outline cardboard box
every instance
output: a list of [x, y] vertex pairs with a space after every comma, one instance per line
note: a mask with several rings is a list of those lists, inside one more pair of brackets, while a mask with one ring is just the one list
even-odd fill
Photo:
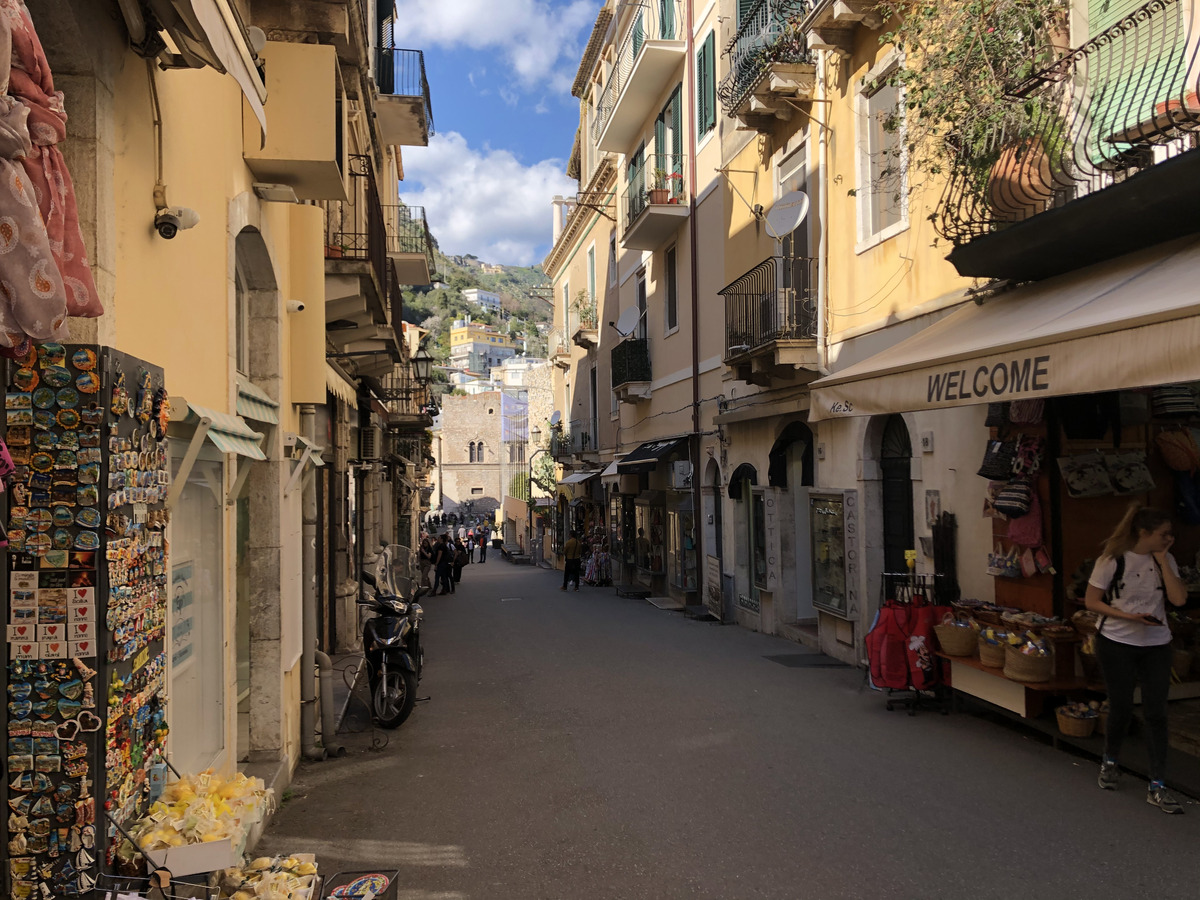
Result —
[[174, 876], [182, 877], [236, 866], [240, 861], [234, 851], [230, 838], [207, 843], [193, 844], [157, 851], [145, 851], [145, 854], [155, 866], [168, 868]]

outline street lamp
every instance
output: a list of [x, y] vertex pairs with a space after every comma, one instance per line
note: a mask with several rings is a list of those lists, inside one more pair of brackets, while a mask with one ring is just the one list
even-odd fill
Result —
[[415, 380], [422, 386], [428, 385], [431, 382], [433, 358], [424, 344], [421, 344], [416, 352], [411, 359]]

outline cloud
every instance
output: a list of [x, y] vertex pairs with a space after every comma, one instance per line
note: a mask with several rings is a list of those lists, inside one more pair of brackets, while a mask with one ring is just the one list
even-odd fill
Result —
[[548, 159], [525, 166], [510, 152], [486, 147], [480, 151], [471, 147], [460, 133], [452, 132], [433, 136], [428, 147], [404, 158], [405, 180], [400, 186], [403, 202], [424, 207], [431, 229], [446, 254], [473, 254], [488, 262], [525, 266], [540, 262], [552, 242], [552, 219], [551, 200], [555, 194], [574, 195], [578, 185], [564, 174], [564, 160]]
[[543, 0], [460, 0], [398, 0], [395, 36], [398, 46], [421, 48], [432, 46], [496, 51], [506, 60], [520, 88], [528, 90], [547, 86], [560, 93], [569, 91], [582, 51], [583, 30], [593, 23], [598, 7], [596, 0], [571, 0], [567, 2]]

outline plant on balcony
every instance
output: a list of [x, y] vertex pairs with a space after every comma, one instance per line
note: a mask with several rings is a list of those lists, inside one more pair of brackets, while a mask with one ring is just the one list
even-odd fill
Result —
[[580, 328], [596, 328], [597, 312], [595, 300], [590, 296], [588, 291], [580, 289], [575, 296], [570, 307], [577, 317]]
[[[973, 0], [937, 4], [906, 0], [884, 0], [877, 9], [892, 25], [880, 37], [881, 44], [894, 45], [905, 53], [905, 63], [887, 77], [902, 90], [902, 108], [883, 122], [884, 128], [901, 136], [885, 166], [885, 178], [894, 185], [905, 155], [909, 169], [938, 177], [953, 168], [985, 192], [990, 181], [1011, 172], [1028, 181], [1047, 180], [1047, 185], [1025, 184], [1025, 191], [1052, 190], [1059, 175], [1062, 127], [1057, 122], [1059, 111], [1033, 96], [1015, 97], [1014, 90], [1067, 51], [1068, 0]], [[909, 178], [910, 190], [920, 179]]]
[[682, 190], [682, 173], [676, 172], [661, 168], [655, 168], [653, 172], [652, 185], [648, 192], [648, 200], [652, 204], [678, 203]]

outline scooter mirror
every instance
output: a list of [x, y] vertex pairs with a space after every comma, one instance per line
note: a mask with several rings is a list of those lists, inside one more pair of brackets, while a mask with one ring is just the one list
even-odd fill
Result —
[[365, 583], [369, 584], [373, 588], [377, 587], [377, 582], [374, 576], [369, 572], [364, 571], [362, 574], [362, 578]]

